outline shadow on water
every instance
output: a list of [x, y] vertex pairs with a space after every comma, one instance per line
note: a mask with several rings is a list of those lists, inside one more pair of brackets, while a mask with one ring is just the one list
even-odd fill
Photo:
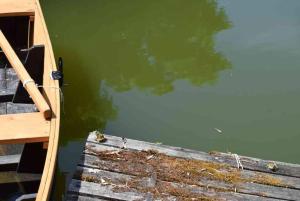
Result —
[[[65, 101], [62, 108], [63, 111], [61, 125], [62, 123], [61, 132], [66, 134], [61, 136], [61, 143], [66, 143], [71, 139], [80, 139], [85, 136], [87, 131], [97, 128], [104, 128], [107, 121], [116, 117], [117, 111], [113, 106], [112, 99], [106, 91], [107, 90], [101, 88], [101, 82], [97, 78], [97, 74], [93, 74], [89, 75], [86, 68], [82, 67], [85, 65], [80, 60], [80, 55], [74, 51], [65, 50], [63, 54], [65, 61], [65, 66], [71, 68], [66, 68], [66, 85], [64, 88], [64, 93]], [[76, 73], [72, 72], [69, 75], [69, 71], [76, 71]]]
[[[64, 161], [69, 164], [67, 169], [72, 169], [75, 165], [82, 151], [84, 141], [88, 131], [96, 129], [101, 129], [105, 128], [106, 122], [115, 118], [118, 111], [113, 106], [112, 99], [103, 88], [98, 94], [92, 86], [99, 86], [98, 79], [92, 79], [94, 75], [89, 76], [82, 67], [82, 64], [79, 59], [80, 58], [75, 51], [69, 50], [64, 50], [60, 48], [64, 57], [66, 67], [67, 66], [72, 66], [71, 69], [66, 68], [66, 85], [63, 92], [65, 100], [62, 107], [62, 113], [60, 142], [62, 146], [67, 143], [71, 139], [76, 139], [80, 142], [75, 144], [76, 147], [72, 147], [69, 153], [60, 149], [59, 160], [59, 166], [64, 166]], [[54, 200], [59, 200], [64, 193], [66, 183], [66, 179], [69, 180], [70, 176], [67, 171], [56, 170], [55, 195]], [[77, 72], [72, 74], [72, 78], [69, 78], [68, 70], [73, 71], [75, 68]]]
[[[162, 95], [173, 91], [175, 80], [186, 80], [196, 87], [205, 84], [213, 84], [217, 79], [220, 71], [230, 68], [230, 62], [214, 49], [214, 35], [223, 30], [230, 28], [230, 24], [223, 9], [218, 7], [216, 1], [205, 0], [201, 1], [195, 0], [185, 1], [181, 0], [147, 1], [119, 1], [97, 0], [89, 1], [87, 5], [86, 1], [57, 0], [49, 1], [41, 0], [42, 5], [53, 44], [55, 55], [63, 57], [65, 62], [65, 81], [68, 85], [64, 88], [65, 105], [65, 113], [62, 117], [61, 140], [61, 145], [58, 163], [60, 170], [57, 175], [56, 188], [56, 194], [61, 195], [64, 190], [65, 181], [64, 172], [70, 171], [75, 165], [88, 132], [97, 128], [104, 129], [107, 122], [117, 117], [117, 109], [114, 105], [108, 89], [112, 89], [116, 92], [123, 92], [136, 88], [142, 91], [149, 91], [156, 95]], [[80, 145], [76, 144], [78, 140]]]

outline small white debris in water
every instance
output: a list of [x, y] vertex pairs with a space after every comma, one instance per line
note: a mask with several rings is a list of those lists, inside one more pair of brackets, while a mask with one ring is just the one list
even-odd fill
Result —
[[223, 131], [217, 128], [214, 128], [214, 130], [215, 130], [219, 133], [221, 134]]

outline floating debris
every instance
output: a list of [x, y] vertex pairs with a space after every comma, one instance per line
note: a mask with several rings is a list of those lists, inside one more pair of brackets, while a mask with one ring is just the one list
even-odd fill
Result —
[[220, 129], [216, 128], [213, 129], [215, 130], [220, 134], [224, 132]]

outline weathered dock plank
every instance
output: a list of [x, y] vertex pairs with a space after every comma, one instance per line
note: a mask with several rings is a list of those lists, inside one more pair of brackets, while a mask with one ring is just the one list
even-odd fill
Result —
[[[218, 185], [215, 183], [207, 181], [205, 182], [205, 186], [189, 185], [180, 183], [164, 181], [159, 181], [161, 186], [166, 186], [170, 185], [180, 189], [188, 190], [189, 192], [196, 193], [203, 196], [201, 198], [215, 198], [213, 199], [221, 198], [227, 200], [234, 200], [238, 201], [247, 200], [261, 200], [261, 196], [257, 195], [250, 194], [243, 194], [239, 192], [235, 192], [233, 187], [230, 192], [226, 190], [224, 191], [221, 190], [222, 184]], [[150, 178], [144, 177], [143, 178], [124, 174], [116, 172], [111, 171], [106, 171], [98, 169], [82, 167], [82, 168], [79, 167], [76, 172], [74, 177], [78, 179], [82, 178], [87, 178], [92, 177], [98, 179], [100, 182], [102, 178], [107, 183], [106, 179], [113, 183], [117, 183], [122, 180], [123, 184], [126, 193], [131, 191], [136, 193], [136, 189], [130, 188], [129, 186], [125, 186], [126, 183], [130, 183], [133, 179], [135, 182], [139, 182], [139, 185], [147, 185], [151, 187], [152, 183]], [[174, 196], [168, 196], [167, 199], [172, 199], [177, 198]], [[154, 198], [149, 194], [147, 195], [143, 194], [144, 198], [148, 196]], [[117, 191], [114, 188], [113, 191]], [[269, 200], [267, 198], [264, 200]], [[275, 200], [277, 199], [270, 199]], [[114, 185], [111, 186], [114, 187]]]
[[[233, 183], [227, 183], [222, 181], [218, 181], [202, 178], [197, 185], [202, 186], [200, 185], [208, 186], [215, 189], [222, 189], [225, 191], [234, 191], [245, 194], [258, 195], [263, 195], [266, 197], [271, 197], [281, 199], [290, 199], [294, 200], [300, 197], [300, 191], [291, 185], [297, 185], [299, 188], [300, 179], [289, 180], [289, 177], [281, 177], [281, 180], [277, 177], [259, 173], [260, 174], [254, 173], [249, 177], [244, 177], [243, 171], [239, 172], [240, 176], [248, 182]], [[138, 176], [142, 176], [137, 173], [135, 173], [135, 169], [147, 168], [147, 166], [138, 166], [136, 163], [129, 172], [128, 169], [124, 170], [122, 166], [130, 166], [130, 164], [125, 163], [125, 164], [120, 161], [115, 161], [99, 160], [97, 156], [95, 156], [88, 154], [84, 154], [81, 160], [78, 164], [85, 167], [97, 168], [101, 167], [101, 169], [114, 172], [117, 172], [129, 175]], [[271, 178], [275, 180], [282, 181], [282, 187], [280, 186], [265, 185], [260, 183], [266, 182], [264, 180], [264, 178]], [[106, 150], [104, 145], [101, 150], [99, 148], [95, 152], [107, 151]], [[263, 178], [262, 180], [258, 180], [258, 178]], [[291, 187], [293, 188], [287, 188], [286, 186]]]
[[[256, 182], [256, 183], [261, 182], [259, 183], [263, 183], [263, 179], [267, 178], [271, 178], [284, 182], [285, 186], [287, 186], [290, 188], [300, 190], [300, 179], [298, 178], [291, 177], [278, 175], [273, 175], [266, 173], [259, 173], [247, 170], [242, 170], [244, 171], [240, 171], [240, 176], [246, 180], [250, 180], [254, 178], [258, 178]], [[106, 170], [112, 170], [115, 172], [121, 172], [121, 170], [117, 164], [119, 162], [112, 162], [103, 160], [99, 160], [97, 156], [87, 153], [89, 152], [84, 152], [86, 153], [82, 155], [80, 160], [78, 164], [79, 166], [95, 168], [101, 167], [101, 169]], [[97, 151], [107, 151], [106, 147], [101, 147], [104, 149], [97, 149]], [[111, 151], [117, 151], [117, 149], [108, 149]], [[235, 186], [231, 185], [232, 189], [233, 188]]]
[[[167, 146], [162, 144], [158, 144], [141, 141], [129, 139], [127, 139], [126, 146], [129, 149], [140, 150], [157, 149], [161, 152], [173, 156], [194, 159], [198, 160], [211, 161], [229, 164], [233, 166], [237, 166], [237, 162], [233, 154], [222, 153], [220, 152], [207, 153], [199, 151], [193, 150], [177, 147]], [[275, 161], [264, 160], [250, 157], [243, 156], [239, 156], [240, 161], [243, 165], [244, 169], [274, 174], [290, 176], [295, 177], [300, 177], [300, 164], [294, 164]], [[112, 136], [107, 135], [107, 142], [102, 144], [107, 145], [113, 147], [122, 147], [123, 145], [122, 139], [120, 137]], [[277, 171], [273, 171], [268, 168], [268, 164], [275, 162], [278, 168]], [[88, 138], [87, 142], [97, 143], [96, 139], [95, 134], [91, 134]]]
[[[296, 200], [300, 200], [300, 179], [298, 175], [300, 169], [300, 165], [263, 160], [247, 157], [240, 156], [240, 161], [245, 169], [242, 170], [236, 168], [237, 158], [229, 154], [217, 153], [208, 153], [164, 145], [127, 139], [125, 144], [123, 138], [105, 135], [107, 141], [99, 144], [95, 133], [91, 133], [88, 138], [87, 142], [72, 181], [68, 190], [67, 200], [179, 200]], [[276, 165], [276, 171], [272, 171], [267, 168], [267, 164], [271, 162]]]
[[94, 197], [90, 197], [82, 196], [77, 194], [73, 194], [69, 193], [66, 197], [65, 200], [72, 201], [96, 201], [94, 200], [99, 201], [108, 201], [108, 199], [103, 199]]

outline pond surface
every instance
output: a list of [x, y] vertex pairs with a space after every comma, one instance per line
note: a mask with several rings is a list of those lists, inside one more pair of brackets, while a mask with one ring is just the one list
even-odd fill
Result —
[[57, 0], [41, 1], [54, 49], [55, 55], [63, 57], [65, 78], [64, 95], [65, 99], [62, 123], [56, 187], [56, 201], [62, 194], [67, 176], [74, 169], [89, 131], [99, 129], [109, 134], [205, 151], [217, 150], [273, 160], [300, 163], [300, 151], [299, 147], [300, 135], [299, 123], [300, 115], [300, 12], [300, 0], [287, 0], [217, 1], [209, 0], [156, 0], [152, 1], [140, 0], [127, 1], [93, 0], [85, 1]]

